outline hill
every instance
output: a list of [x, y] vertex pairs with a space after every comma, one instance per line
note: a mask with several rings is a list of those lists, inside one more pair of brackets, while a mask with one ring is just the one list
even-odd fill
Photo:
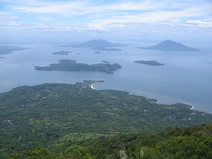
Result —
[[153, 46], [149, 47], [138, 47], [141, 49], [149, 49], [156, 50], [171, 51], [199, 51], [199, 49], [189, 47], [184, 45], [180, 43], [178, 43], [174, 41], [168, 40], [166, 40], [162, 42]]
[[148, 134], [140, 133], [139, 134], [123, 135], [110, 138], [106, 137], [102, 137], [97, 139], [92, 139], [74, 143], [70, 142], [57, 147], [53, 152], [45, 148], [36, 148], [32, 150], [28, 151], [17, 152], [11, 155], [10, 159], [20, 159], [28, 157], [40, 158], [63, 159], [67, 158], [72, 159], [80, 159], [84, 158], [89, 159], [106, 159], [104, 158], [113, 159], [171, 159], [169, 158], [176, 159], [178, 158], [183, 159], [187, 159], [191, 158], [196, 159], [207, 159], [211, 158], [212, 154], [212, 124], [204, 124], [204, 125], [185, 128], [168, 129], [163, 131]]
[[183, 104], [166, 105], [162, 104], [156, 104], [154, 100], [139, 96], [131, 95], [127, 92], [111, 90], [94, 90], [90, 88], [90, 84], [88, 81], [85, 83], [76, 83], [75, 85], [67, 84], [45, 84], [34, 86], [26, 86], [18, 87], [8, 92], [2, 93], [0, 95], [0, 146], [1, 158], [15, 151], [28, 150], [37, 147], [47, 147], [51, 149], [66, 143], [71, 143], [103, 136], [114, 136], [122, 134], [126, 134], [142, 132], [152, 132], [170, 127], [181, 126], [191, 126], [199, 124], [208, 123], [212, 123], [212, 115], [206, 113], [190, 110], [191, 106]]

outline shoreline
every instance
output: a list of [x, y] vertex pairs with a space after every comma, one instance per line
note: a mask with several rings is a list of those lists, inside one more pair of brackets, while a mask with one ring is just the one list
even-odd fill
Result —
[[194, 108], [194, 106], [193, 105], [189, 105], [191, 106], [190, 110], [193, 110]]
[[95, 84], [91, 84], [90, 87], [90, 88], [95, 90], [94, 85]]
[[193, 110], [194, 109], [194, 105], [192, 105], [189, 103], [184, 103], [190, 106], [190, 110]]

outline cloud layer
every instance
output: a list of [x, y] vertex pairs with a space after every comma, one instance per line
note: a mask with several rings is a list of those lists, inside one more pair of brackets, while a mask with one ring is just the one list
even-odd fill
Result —
[[[124, 30], [127, 32], [140, 28], [144, 28], [144, 26], [155, 29], [156, 26], [164, 26], [164, 30], [171, 27], [193, 28], [206, 29], [206, 32], [211, 31], [212, 27], [212, 2], [209, 0], [189, 0], [185, 1], [181, 0], [160, 0], [162, 1], [154, 0], [122, 0], [124, 1], [116, 0], [112, 1], [108, 0], [94, 1], [96, 0], [83, 0], [81, 1], [71, 0], [19, 0], [0, 0], [1, 9], [0, 16], [0, 29], [27, 30], [52, 31], [83, 31], [87, 30], [94, 31], [105, 31], [107, 32], [117, 30]], [[211, 34], [211, 32], [207, 34]]]

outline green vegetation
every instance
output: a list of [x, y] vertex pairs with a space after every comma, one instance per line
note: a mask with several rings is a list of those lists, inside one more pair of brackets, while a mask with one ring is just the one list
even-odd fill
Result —
[[158, 65], [163, 65], [165, 64], [152, 60], [148, 61], [142, 60], [140, 61], [133, 61], [136, 63], [144, 64], [151, 65], [155, 65], [153, 66]]
[[89, 85], [89, 86], [93, 84], [100, 83], [104, 82], [104, 80], [98, 80], [100, 81], [92, 80], [83, 80], [84, 83]]
[[[91, 80], [84, 83], [76, 83], [75, 85], [67, 84], [46, 84], [34, 86], [26, 86], [18, 87], [8, 92], [0, 94], [0, 150], [1, 158], [7, 158], [12, 152], [27, 150], [23, 153], [30, 153], [34, 151], [51, 155], [56, 155], [47, 151], [56, 149], [60, 152], [60, 147], [64, 145], [69, 146], [63, 153], [73, 158], [74, 153], [69, 153], [73, 151], [80, 154], [82, 153], [88, 155], [99, 154], [103, 154], [107, 153], [113, 155], [116, 151], [114, 152], [109, 149], [96, 145], [97, 149], [94, 146], [90, 148], [84, 141], [100, 142], [103, 138], [102, 144], [108, 145], [107, 140], [112, 142], [110, 143], [111, 147], [115, 141], [108, 137], [127, 134], [142, 132], [153, 132], [164, 129], [168, 127], [184, 126], [190, 126], [212, 122], [212, 115], [192, 110], [189, 105], [179, 104], [170, 105], [156, 104], [154, 100], [139, 96], [131, 95], [127, 92], [108, 90], [102, 90], [98, 91], [90, 88]], [[44, 149], [32, 149], [37, 147], [47, 147], [49, 150]], [[128, 152], [127, 146], [123, 153]], [[94, 141], [87, 139], [93, 139], [100, 138]], [[76, 146], [75, 143], [83, 143]], [[138, 150], [136, 146], [135, 151]]]
[[95, 71], [102, 72], [110, 74], [113, 74], [117, 69], [121, 69], [122, 67], [118, 64], [117, 63], [113, 64], [104, 63], [88, 65], [89, 64], [80, 63], [76, 63], [76, 61], [74, 60], [69, 60], [65, 59], [67, 60], [60, 60], [58, 64], [51, 64], [48, 66], [43, 67], [35, 66], [35, 70], [45, 70], [49, 71], [53, 70], [64, 71]]
[[70, 142], [59, 146], [51, 152], [45, 148], [37, 148], [30, 150], [19, 152], [13, 153], [10, 157], [10, 159], [17, 159], [30, 158], [28, 159], [36, 158], [40, 158], [63, 159], [67, 158], [72, 159], [191, 159], [207, 159], [211, 158], [212, 154], [212, 124], [204, 124], [206, 125], [184, 128], [168, 129], [164, 131], [154, 133], [146, 134], [142, 133], [138, 134], [126, 135], [122, 135], [114, 137], [103, 137], [96, 139], [85, 140], [81, 142], [77, 142], [73, 143]]

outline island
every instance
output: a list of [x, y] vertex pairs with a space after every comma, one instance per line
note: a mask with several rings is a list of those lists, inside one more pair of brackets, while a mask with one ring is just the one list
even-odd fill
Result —
[[160, 65], [164, 65], [164, 64], [157, 61], [151, 60], [146, 61], [148, 60], [142, 60], [140, 61], [134, 61], [135, 63], [144, 64], [156, 66]]
[[102, 72], [110, 74], [113, 74], [117, 69], [121, 69], [122, 67], [118, 64], [117, 63], [113, 64], [106, 63], [92, 64], [91, 65], [83, 63], [78, 63], [74, 60], [66, 59], [62, 59], [64, 60], [59, 60], [59, 63], [53, 64], [48, 65], [50, 66], [39, 67], [41, 66], [35, 66], [35, 70], [42, 70], [51, 71], [55, 70], [60, 71], [93, 71]]
[[4, 58], [5, 57], [0, 57], [0, 59]]
[[180, 43], [178, 43], [174, 41], [168, 40], [166, 40], [158, 44], [154, 45], [150, 47], [137, 47], [140, 49], [148, 49], [155, 50], [170, 51], [201, 51], [198, 49], [186, 46]]
[[73, 47], [87, 48], [91, 48], [92, 49], [97, 48], [101, 48], [114, 47], [121, 46], [125, 46], [127, 45], [116, 43], [112, 43], [106, 40], [98, 39], [100, 40], [92, 39], [94, 40], [87, 41], [83, 43], [79, 44], [75, 44], [69, 45]]
[[121, 49], [117, 48], [113, 48], [99, 47], [95, 47], [97, 48], [93, 48], [93, 50], [106, 51], [123, 51]]
[[55, 52], [51, 54], [58, 55], [70, 55], [68, 54], [72, 52], [70, 51], [58, 51], [60, 52]]
[[0, 48], [0, 55], [9, 54], [15, 51], [23, 50], [27, 48], [23, 48], [14, 46], [7, 46], [1, 45]]

